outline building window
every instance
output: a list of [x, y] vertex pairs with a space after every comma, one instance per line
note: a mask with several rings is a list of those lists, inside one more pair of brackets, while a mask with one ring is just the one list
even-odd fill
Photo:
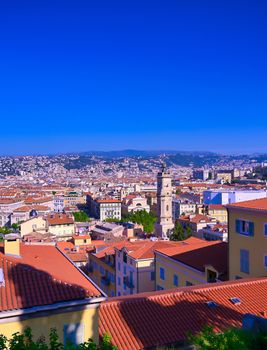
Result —
[[71, 323], [73, 324], [68, 324], [64, 325], [63, 329], [64, 337], [64, 345], [66, 345], [69, 343], [76, 345], [80, 344], [84, 342], [84, 324], [82, 323]]
[[173, 275], [173, 282], [174, 286], [177, 286], [177, 288], [179, 283], [178, 282], [178, 277], [175, 273], [175, 275]]
[[119, 261], [118, 263], [118, 271], [122, 270], [121, 269], [121, 265]]
[[186, 281], [186, 286], [193, 286], [193, 283], [192, 283], [188, 281]]
[[240, 219], [236, 220], [236, 232], [243, 235], [250, 236], [254, 236], [254, 223], [250, 221], [242, 220], [238, 220]]
[[160, 278], [161, 280], [165, 280], [165, 269], [161, 267], [160, 268]]
[[120, 287], [121, 283], [121, 279], [122, 278], [118, 277], [118, 284]]
[[244, 249], [241, 249], [240, 252], [240, 271], [244, 273], [249, 274], [249, 251]]
[[126, 276], [126, 266], [124, 266], [124, 273]]
[[267, 223], [265, 223], [264, 226], [264, 235], [266, 235], [267, 237]]
[[267, 267], [267, 255], [264, 255], [264, 267]]
[[150, 277], [151, 281], [154, 281], [155, 279], [155, 271], [151, 271], [151, 276]]

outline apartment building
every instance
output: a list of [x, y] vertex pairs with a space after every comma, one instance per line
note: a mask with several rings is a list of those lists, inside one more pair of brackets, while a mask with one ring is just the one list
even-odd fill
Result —
[[103, 221], [107, 219], [115, 219], [120, 220], [121, 218], [121, 203], [119, 200], [113, 199], [96, 199], [94, 202], [94, 210], [96, 218], [100, 220], [101, 221]]
[[45, 206], [38, 205], [28, 206], [24, 205], [24, 206], [18, 208], [14, 210], [11, 216], [11, 225], [14, 224], [18, 224], [27, 220], [28, 220], [33, 217], [41, 215], [46, 215], [51, 211], [49, 207]]
[[60, 239], [63, 239], [68, 237], [72, 237], [75, 233], [75, 231], [74, 220], [72, 216], [68, 214], [58, 213], [49, 214], [46, 218], [48, 228], [50, 233], [56, 236]]
[[197, 205], [194, 203], [187, 201], [180, 201], [182, 200], [175, 198], [177, 199], [173, 199], [172, 204], [172, 208], [173, 214], [172, 212], [173, 219], [174, 221], [180, 217], [182, 215], [188, 215], [195, 214]]
[[4, 198], [0, 198], [0, 227], [7, 226], [11, 224], [11, 217], [14, 210], [20, 207], [24, 204], [24, 201], [19, 199]]
[[183, 242], [177, 242], [176, 246], [158, 249], [155, 252], [155, 263], [156, 289], [159, 290], [168, 289], [177, 287], [188, 286], [206, 283], [211, 283], [226, 280], [227, 276], [227, 252], [228, 250], [227, 243], [218, 241], [212, 242], [204, 241], [195, 237], [191, 237]]
[[44, 216], [39, 216], [31, 218], [20, 224], [21, 235], [22, 237], [29, 234], [33, 232], [47, 233], [48, 232], [50, 233], [58, 239], [71, 238], [75, 233], [75, 229], [73, 217], [70, 215], [62, 213], [54, 213]]
[[107, 244], [103, 240], [101, 245], [95, 246], [94, 250], [88, 253], [88, 275], [101, 289], [107, 296], [114, 297], [116, 294], [116, 274], [115, 251], [115, 246], [118, 246], [126, 244], [126, 242], [120, 242]]
[[215, 189], [213, 190], [207, 190], [203, 191], [203, 201], [205, 205], [216, 204], [226, 205], [238, 202], [252, 200], [262, 198], [266, 198], [267, 194], [265, 190], [240, 190], [236, 189], [232, 190], [222, 189]]
[[205, 215], [199, 214], [194, 214], [196, 215], [182, 216], [176, 220], [179, 222], [185, 230], [188, 226], [191, 230], [191, 234], [196, 237], [200, 237], [200, 230], [201, 230], [209, 224], [210, 225], [215, 225], [218, 221], [214, 218], [209, 217]]
[[129, 242], [128, 244], [121, 247], [116, 246], [115, 249], [116, 273], [116, 296], [136, 294], [137, 293], [147, 292], [155, 290], [155, 266], [154, 251], [161, 248], [175, 246], [176, 242], [160, 241], [153, 242], [149, 241], [138, 241], [134, 242]]
[[18, 235], [5, 235], [4, 244], [0, 246], [0, 289], [1, 293], [0, 304], [1, 333], [9, 339], [15, 332], [21, 332], [27, 327], [31, 328], [36, 339], [43, 337], [49, 339], [50, 328], [56, 328], [60, 342], [66, 345], [67, 341], [71, 341], [75, 344], [79, 344], [91, 338], [98, 343], [98, 321], [99, 303], [105, 299], [101, 292], [86, 275], [85, 275], [63, 254], [53, 245], [29, 245], [20, 243]]
[[207, 206], [207, 213], [210, 217], [214, 218], [218, 221], [222, 223], [227, 223], [228, 218], [227, 211], [226, 207], [222, 205], [218, 204], [211, 204]]
[[237, 279], [242, 278], [267, 276], [267, 198], [259, 199], [232, 204], [227, 206], [228, 213], [229, 237], [229, 275], [230, 279]]

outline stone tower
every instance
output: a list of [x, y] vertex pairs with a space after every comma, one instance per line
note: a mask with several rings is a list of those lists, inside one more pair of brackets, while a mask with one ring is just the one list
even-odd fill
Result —
[[155, 232], [157, 236], [162, 237], [166, 237], [169, 230], [173, 229], [174, 225], [172, 219], [172, 181], [170, 173], [166, 169], [166, 165], [162, 163], [162, 170], [158, 173], [157, 178], [157, 215], [158, 219], [155, 225]]

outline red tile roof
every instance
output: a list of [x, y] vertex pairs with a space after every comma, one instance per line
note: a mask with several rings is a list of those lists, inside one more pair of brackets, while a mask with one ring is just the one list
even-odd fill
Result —
[[157, 249], [157, 253], [158, 252], [167, 256], [175, 260], [192, 267], [200, 271], [205, 272], [205, 266], [210, 265], [214, 267], [218, 272], [225, 275], [227, 272], [228, 248], [228, 244], [226, 242], [216, 241], [205, 241], [200, 239], [194, 238], [194, 241], [190, 241], [191, 237], [187, 240], [182, 242], [183, 244], [178, 245], [171, 248]]
[[21, 257], [16, 258], [10, 256], [4, 255], [2, 246], [0, 249], [0, 268], [3, 268], [5, 282], [4, 286], [0, 286], [0, 311], [11, 310], [51, 304], [64, 301], [83, 299], [87, 297], [100, 296], [100, 292], [58, 249], [53, 246], [43, 245], [27, 245], [21, 244]]
[[121, 203], [121, 201], [114, 199], [96, 199], [96, 202], [101, 203]]
[[31, 206], [23, 206], [18, 208], [13, 211], [16, 212], [28, 212], [32, 210], [41, 211], [50, 211], [50, 208], [46, 206], [38, 205], [35, 205]]
[[224, 205], [218, 204], [210, 204], [208, 207], [209, 209], [214, 210], [226, 210], [226, 207]]
[[[100, 338], [106, 332], [112, 337], [112, 341], [116, 344], [119, 350], [138, 350], [158, 345], [163, 345], [185, 340], [189, 331], [194, 333], [198, 332], [206, 325], [213, 326], [216, 331], [222, 330], [233, 326], [240, 327], [242, 322], [242, 318], [246, 313], [250, 313], [258, 315], [267, 310], [267, 278], [260, 278], [258, 279], [244, 280], [180, 288], [159, 292], [146, 293], [133, 296], [114, 298], [100, 305], [100, 321], [99, 326]], [[240, 305], [234, 305], [229, 299], [233, 297], [238, 297], [242, 300]], [[206, 303], [209, 301], [215, 301], [218, 307], [210, 308]]]
[[258, 199], [252, 200], [247, 201], [239, 202], [227, 205], [227, 208], [238, 208], [249, 209], [253, 209], [261, 211], [267, 211], [267, 198], [262, 198]]
[[189, 216], [181, 216], [178, 220], [190, 222], [195, 223], [199, 223], [203, 222], [208, 223], [212, 221], [212, 218], [209, 217], [205, 215], [199, 214], [198, 214], [194, 215], [194, 216], [190, 218]]
[[62, 214], [54, 213], [54, 214], [47, 216], [47, 220], [49, 225], [61, 225], [70, 224], [74, 224], [74, 221], [70, 216], [66, 214]]

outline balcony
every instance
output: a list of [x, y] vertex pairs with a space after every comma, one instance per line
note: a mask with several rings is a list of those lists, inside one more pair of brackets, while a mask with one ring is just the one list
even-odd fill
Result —
[[128, 276], [126, 276], [123, 278], [123, 282], [128, 288], [133, 289], [134, 287], [133, 280], [132, 282]]
[[106, 276], [102, 276], [101, 279], [101, 283], [105, 285], [106, 286], [110, 285], [110, 278], [109, 278]]

